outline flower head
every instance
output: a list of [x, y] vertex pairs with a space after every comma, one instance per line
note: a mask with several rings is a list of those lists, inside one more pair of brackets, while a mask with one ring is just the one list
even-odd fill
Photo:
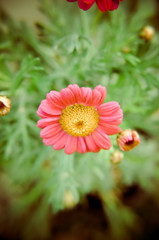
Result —
[[127, 129], [128, 130], [124, 130], [119, 133], [117, 137], [117, 143], [118, 145], [122, 151], [129, 151], [136, 147], [136, 146], [140, 144], [140, 138], [137, 132], [133, 130]]
[[10, 99], [9, 99], [5, 96], [0, 96], [0, 116], [2, 116], [8, 114], [8, 112], [10, 112], [11, 103]]
[[124, 0], [68, 0], [66, 1], [73, 2], [78, 1], [79, 8], [85, 10], [85, 11], [87, 10], [96, 2], [97, 5], [99, 9], [103, 12], [105, 12], [109, 10], [111, 11], [117, 9], [119, 5], [119, 2]]
[[42, 100], [37, 112], [37, 113], [42, 119], [38, 121], [38, 127], [42, 129], [40, 135], [46, 145], [53, 145], [54, 150], [59, 150], [65, 148], [65, 154], [71, 154], [76, 151], [80, 153], [91, 152], [97, 152], [101, 149], [109, 149], [111, 146], [110, 137], [109, 139], [108, 135], [116, 134], [120, 132], [120, 127], [117, 126], [122, 122], [123, 116], [122, 111], [118, 102], [110, 102], [102, 104], [106, 96], [106, 88], [99, 85], [93, 90], [87, 87], [80, 88], [78, 85], [74, 84], [75, 85], [70, 85], [66, 88], [61, 90], [60, 92], [54, 91], [48, 93], [45, 100]]

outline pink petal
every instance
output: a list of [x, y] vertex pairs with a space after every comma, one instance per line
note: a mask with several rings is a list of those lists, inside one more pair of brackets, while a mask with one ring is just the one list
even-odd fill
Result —
[[64, 132], [62, 129], [59, 129], [58, 133], [57, 131], [56, 134], [52, 136], [49, 138], [44, 138], [43, 141], [44, 144], [50, 146], [48, 145], [53, 145], [54, 144], [63, 136]]
[[45, 113], [49, 114], [50, 115], [60, 115], [62, 111], [61, 110], [61, 109], [54, 107], [50, 102], [49, 104], [48, 100], [44, 99], [46, 100], [42, 100], [40, 106], [41, 110]]
[[86, 87], [82, 87], [81, 90], [82, 97], [82, 101], [84, 104], [85, 105], [91, 105], [92, 101], [92, 90], [90, 88]]
[[48, 118], [41, 119], [37, 122], [37, 126], [40, 128], [43, 128], [54, 123], [58, 123], [60, 118], [59, 116], [54, 116], [56, 117]]
[[86, 135], [85, 139], [88, 150], [88, 151], [95, 152], [99, 152], [101, 148], [98, 146], [97, 145], [93, 139], [91, 134], [87, 136]]
[[67, 154], [71, 154], [75, 152], [77, 148], [77, 137], [76, 137], [69, 135], [67, 137], [65, 148], [65, 153]]
[[78, 2], [79, 8], [80, 8], [86, 11], [87, 10], [94, 4], [95, 0], [92, 0], [92, 2], [87, 4], [88, 3], [86, 3], [82, 0], [78, 0]]
[[60, 92], [63, 104], [66, 106], [67, 106], [75, 104], [76, 100], [73, 92], [68, 88], [64, 89], [63, 88]]
[[122, 1], [120, 0], [112, 0], [112, 5], [110, 10], [112, 11], [113, 10], [117, 9], [119, 5], [119, 1]]
[[48, 93], [46, 97], [48, 101], [52, 104], [53, 104], [53, 106], [61, 109], [65, 108], [65, 106], [62, 102], [61, 96], [59, 92], [55, 91], [50, 91], [50, 93]]
[[46, 113], [42, 111], [41, 106], [42, 105], [40, 105], [37, 111], [38, 116], [40, 116], [42, 118], [53, 117], [51, 115]]
[[99, 106], [97, 110], [98, 110], [99, 115], [104, 116], [109, 116], [113, 114], [115, 112], [120, 109], [120, 104], [119, 106], [118, 102], [113, 101], [111, 102], [105, 103]]
[[79, 0], [66, 0], [69, 2], [74, 2]]
[[88, 152], [87, 151], [87, 150], [85, 142], [83, 137], [78, 137], [77, 142], [77, 152], [82, 153]]
[[96, 0], [97, 5], [99, 9], [103, 12], [105, 12], [109, 10], [113, 10], [118, 8], [119, 2], [119, 0]]
[[59, 133], [56, 139], [55, 138], [55, 143], [53, 144], [53, 148], [56, 150], [60, 150], [65, 147], [65, 146], [67, 139], [67, 134], [63, 131], [60, 135]]
[[97, 107], [102, 103], [100, 103], [101, 101], [101, 94], [98, 90], [94, 89], [92, 92], [92, 96], [93, 94], [92, 99], [92, 104], [90, 105]]
[[113, 135], [119, 133], [121, 130], [121, 128], [115, 125], [109, 124], [107, 124], [103, 122], [101, 122], [103, 123], [99, 122], [99, 125], [102, 129], [107, 135]]
[[84, 3], [90, 4], [95, 0], [83, 0]]
[[53, 124], [48, 126], [42, 129], [40, 133], [40, 137], [43, 138], [49, 138], [56, 134], [58, 132], [62, 129], [59, 123], [55, 123]]
[[113, 125], [117, 125], [121, 124], [121, 123], [123, 119], [123, 112], [120, 108], [119, 110], [112, 114], [113, 115], [107, 116], [100, 116], [99, 118], [101, 123], [105, 123]]
[[104, 133], [100, 127], [98, 127], [92, 134], [92, 135], [94, 141], [100, 148], [108, 150], [108, 148], [109, 150], [111, 146], [111, 142], [107, 134]]
[[75, 103], [79, 103], [78, 104], [82, 103], [81, 88], [76, 84], [71, 85], [71, 83], [68, 87], [73, 93], [75, 97]]
[[107, 11], [105, 7], [106, 6], [103, 6], [100, 0], [96, 0], [96, 3], [99, 9], [103, 12]]
[[102, 104], [106, 97], [107, 92], [105, 87], [104, 87], [100, 85], [99, 85], [95, 87], [95, 90], [98, 90], [101, 94], [100, 104]]

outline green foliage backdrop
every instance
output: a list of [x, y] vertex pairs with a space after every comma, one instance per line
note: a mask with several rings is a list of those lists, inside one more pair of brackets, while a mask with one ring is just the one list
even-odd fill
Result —
[[[11, 99], [12, 103], [11, 112], [0, 119], [0, 167], [4, 182], [9, 189], [11, 196], [17, 196], [12, 208], [20, 214], [42, 195], [45, 207], [38, 211], [44, 211], [49, 202], [55, 211], [62, 209], [64, 196], [67, 190], [71, 191], [76, 202], [78, 202], [81, 196], [90, 191], [97, 190], [104, 195], [112, 192], [116, 184], [113, 173], [113, 167], [110, 161], [110, 154], [116, 147], [116, 136], [110, 137], [115, 146], [109, 151], [102, 150], [97, 154], [92, 153], [80, 154], [76, 153], [70, 156], [65, 155], [63, 151], [56, 151], [42, 143], [39, 135], [40, 131], [36, 125], [38, 118], [36, 112], [41, 100], [45, 98], [47, 92], [54, 89], [58, 91], [71, 83], [77, 83], [80, 87], [85, 86], [93, 88], [100, 83], [107, 88], [107, 96], [106, 101], [118, 101], [124, 112], [124, 119], [121, 125], [122, 129], [130, 128], [139, 130], [141, 141], [140, 146], [130, 152], [124, 153], [124, 158], [118, 168], [122, 177], [121, 181], [125, 184], [138, 183], [148, 191], [153, 191], [154, 187], [153, 182], [159, 179], [158, 137], [159, 131], [159, 110], [158, 106], [159, 98], [159, 37], [157, 32], [152, 41], [148, 43], [139, 37], [140, 32], [143, 26], [150, 24], [149, 20], [153, 15], [155, 10], [151, 1], [140, 1], [136, 12], [132, 13], [127, 10], [129, 5], [128, 1], [123, 2], [118, 10], [104, 14], [93, 8], [87, 12], [79, 10], [77, 6], [64, 1], [40, 0], [40, 10], [46, 15], [46, 22], [38, 22], [34, 31], [23, 22], [16, 21], [1, 10], [0, 33], [0, 95], [5, 95]], [[129, 53], [124, 51], [125, 46], [129, 48]], [[114, 204], [114, 211], [118, 211]], [[127, 216], [123, 213], [123, 220]], [[108, 205], [113, 203], [108, 201]]]

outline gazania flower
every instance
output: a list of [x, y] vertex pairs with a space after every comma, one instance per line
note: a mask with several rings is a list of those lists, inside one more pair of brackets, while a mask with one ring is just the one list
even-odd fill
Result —
[[140, 144], [140, 138], [137, 132], [134, 130], [126, 129], [128, 130], [124, 130], [119, 133], [117, 137], [117, 143], [121, 150], [124, 151], [129, 151], [136, 147], [136, 146]]
[[124, 0], [68, 0], [66, 1], [73, 2], [78, 1], [79, 8], [85, 10], [85, 11], [87, 10], [96, 2], [97, 5], [99, 9], [103, 12], [105, 12], [109, 10], [111, 11], [117, 9], [119, 5], [119, 2]]
[[9, 99], [5, 96], [0, 96], [0, 116], [2, 116], [8, 114], [9, 111], [10, 113], [11, 103], [10, 99]]
[[118, 126], [122, 121], [123, 115], [122, 111], [118, 102], [110, 102], [102, 104], [106, 96], [106, 88], [99, 85], [93, 90], [87, 87], [78, 88], [80, 87], [75, 84], [74, 85], [70, 85], [66, 88], [61, 90], [60, 92], [52, 91], [46, 95], [46, 99], [42, 101], [38, 109], [37, 113], [42, 119], [38, 121], [38, 127], [42, 129], [40, 135], [46, 145], [53, 145], [53, 148], [57, 150], [64, 148], [66, 154], [71, 154], [76, 151], [80, 153], [91, 152], [97, 152], [101, 149], [108, 149], [112, 146], [108, 135], [116, 134], [120, 132], [120, 128]]

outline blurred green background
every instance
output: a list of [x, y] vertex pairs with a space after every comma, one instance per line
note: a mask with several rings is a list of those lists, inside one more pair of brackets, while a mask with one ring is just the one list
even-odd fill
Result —
[[[135, 196], [133, 201], [143, 206], [147, 198], [157, 203], [159, 196], [158, 192], [159, 166], [159, 41], [158, 29], [159, 9], [157, 1], [122, 1], [117, 11], [102, 13], [94, 5], [89, 11], [85, 12], [79, 9], [77, 3], [69, 3], [64, 0], [43, 0], [39, 1], [1, 0], [0, 5], [0, 95], [4, 95], [11, 99], [12, 104], [10, 113], [0, 118], [0, 235], [5, 239], [56, 239], [51, 232], [52, 220], [61, 209], [66, 208], [68, 195], [72, 205], [76, 204], [88, 193], [97, 191], [103, 204], [104, 213], [107, 213], [110, 229], [109, 239], [133, 239], [129, 231], [140, 232], [140, 240], [143, 232], [142, 221], [139, 214], [122, 202], [121, 197], [124, 191], [131, 186], [139, 195]], [[76, 153], [70, 156], [65, 155], [63, 150], [57, 151], [43, 144], [39, 134], [40, 130], [36, 125], [38, 118], [36, 111], [41, 101], [50, 90], [59, 90], [71, 83], [77, 83], [80, 87], [87, 86], [92, 88], [100, 84], [107, 88], [107, 96], [106, 101], [118, 101], [124, 113], [124, 118], [121, 129], [136, 129], [140, 135], [141, 144], [132, 151], [124, 153], [124, 158], [120, 164], [114, 166], [110, 161], [110, 154], [117, 149], [116, 142], [116, 136], [111, 137], [113, 147], [108, 151], [102, 150], [96, 154], [92, 153], [80, 154]], [[149, 24], [155, 28], [155, 36], [150, 42], [140, 38], [141, 29]], [[153, 210], [148, 208], [149, 204], [142, 210], [148, 212]], [[93, 235], [97, 239], [107, 239], [105, 234], [104, 238]], [[66, 237], [57, 237], [57, 239], [67, 239]], [[70, 236], [68, 239], [78, 239]], [[155, 218], [148, 215], [150, 220]], [[90, 237], [80, 239], [94, 239]], [[153, 204], [158, 210], [158, 205]], [[140, 194], [144, 199], [140, 200]]]

